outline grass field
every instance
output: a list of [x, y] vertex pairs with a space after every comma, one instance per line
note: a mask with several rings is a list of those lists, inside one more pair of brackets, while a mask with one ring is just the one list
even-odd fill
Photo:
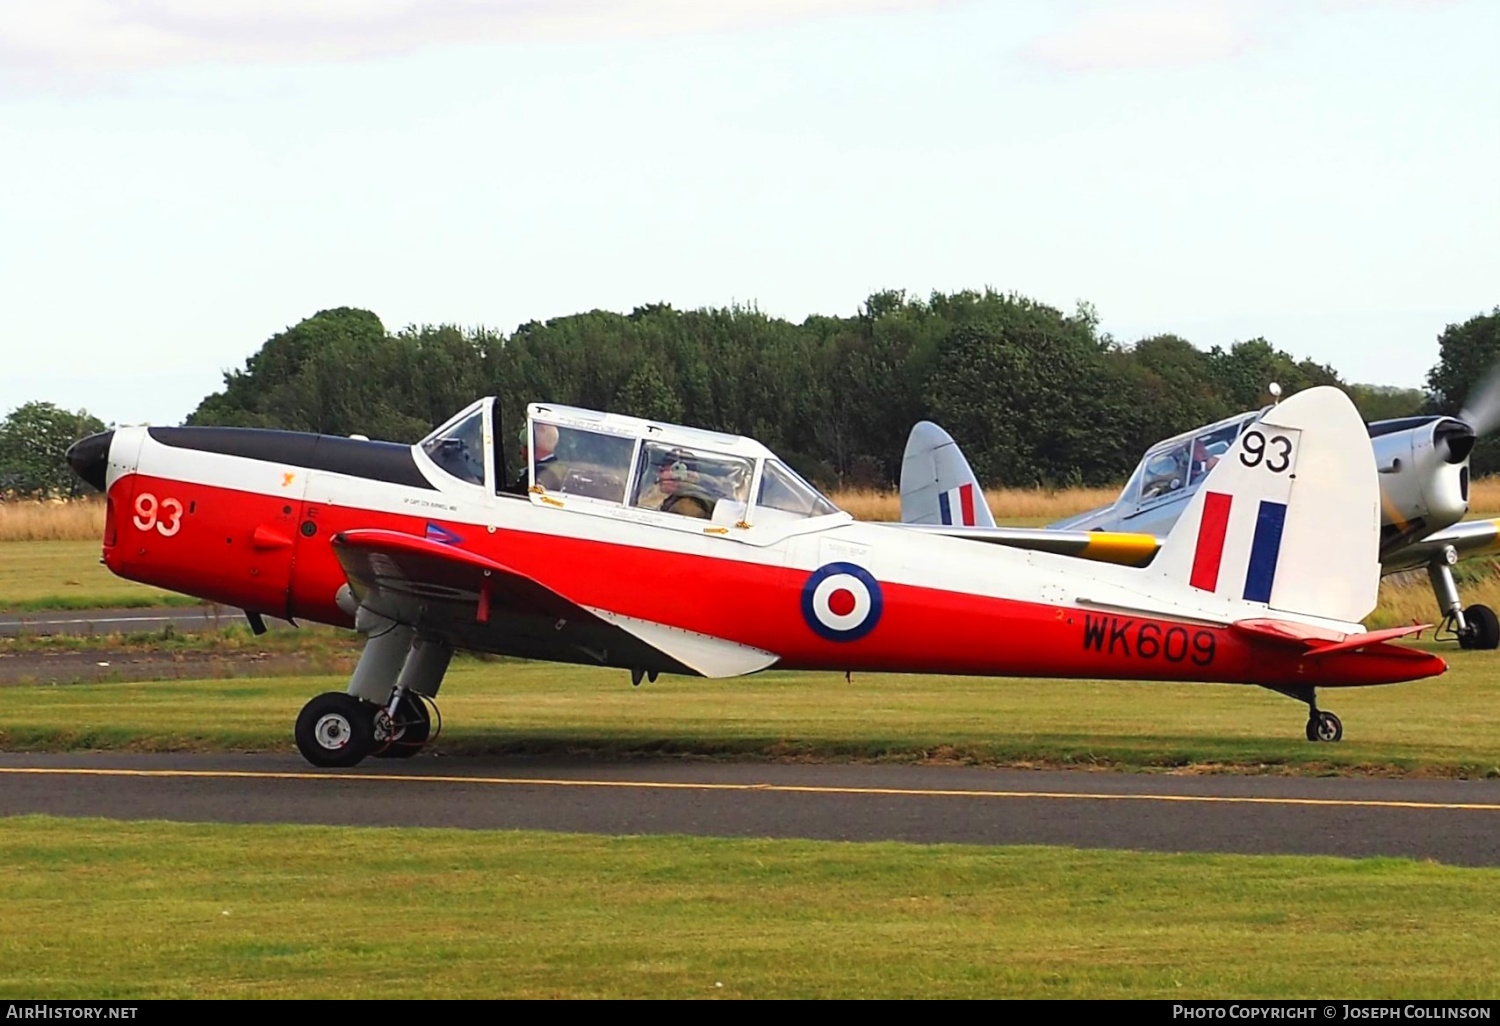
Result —
[[[443, 731], [435, 747], [445, 753], [526, 753], [608, 758], [649, 757], [923, 761], [1002, 765], [1256, 772], [1500, 776], [1500, 673], [1494, 653], [1453, 653], [1450, 674], [1414, 684], [1323, 692], [1322, 704], [1344, 718], [1345, 741], [1315, 745], [1304, 740], [1305, 706], [1254, 687], [1081, 681], [1039, 681], [862, 674], [767, 673], [724, 682], [670, 677], [632, 689], [625, 672], [521, 662], [456, 662], [442, 690]], [[0, 691], [0, 745], [9, 750], [189, 750], [292, 751], [291, 726], [304, 701], [322, 691], [344, 689], [346, 676], [301, 677], [101, 684], [9, 686]]]
[[78, 609], [179, 604], [199, 604], [196, 600], [118, 578], [100, 563], [100, 541], [96, 538], [91, 541], [0, 541], [0, 613], [47, 609]]
[[655, 837], [588, 837], [538, 833], [130, 823], [28, 817], [6, 820], [0, 832], [0, 998], [85, 999], [270, 997], [775, 998], [816, 997], [1273, 998], [1290, 996], [1492, 998], [1499, 980], [1492, 955], [1500, 872], [1394, 860], [1141, 854], [1124, 852]]

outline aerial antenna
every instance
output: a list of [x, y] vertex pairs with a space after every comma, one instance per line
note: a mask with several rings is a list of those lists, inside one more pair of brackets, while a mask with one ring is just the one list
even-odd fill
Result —
[[1282, 389], [1279, 383], [1272, 381], [1268, 387], [1269, 394], [1271, 395], [1273, 401], [1273, 405], [1277, 404], [1282, 394]]

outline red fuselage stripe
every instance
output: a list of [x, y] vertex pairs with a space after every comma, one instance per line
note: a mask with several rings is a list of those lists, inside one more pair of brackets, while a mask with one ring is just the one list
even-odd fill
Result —
[[[676, 551], [665, 529], [658, 545], [630, 544], [474, 524], [302, 500], [131, 474], [111, 488], [118, 507], [127, 511], [138, 489], [171, 496], [184, 505], [180, 529], [170, 536], [121, 516], [117, 543], [105, 548], [106, 564], [121, 576], [252, 610], [348, 626], [351, 620], [335, 603], [345, 578], [330, 541], [338, 532], [377, 529], [423, 538], [429, 522], [468, 539], [462, 553], [510, 568], [579, 604], [777, 653], [780, 668], [1018, 676], [1220, 681], [1282, 685], [1305, 684], [1307, 669], [1296, 646], [1244, 636], [1227, 628], [1196, 626], [896, 581], [878, 581], [884, 607], [872, 631], [851, 640], [831, 639], [816, 631], [804, 616], [801, 599], [812, 569]], [[1339, 652], [1318, 661], [1318, 686], [1384, 683], [1441, 673], [1441, 662], [1380, 658], [1380, 645], [1358, 652]], [[294, 539], [292, 548], [256, 549], [252, 539], [260, 527]], [[502, 630], [487, 651], [506, 652]], [[560, 519], [587, 515], [559, 510]]]

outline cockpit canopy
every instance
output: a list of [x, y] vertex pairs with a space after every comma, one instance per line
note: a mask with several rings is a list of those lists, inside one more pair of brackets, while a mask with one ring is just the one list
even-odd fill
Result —
[[1245, 428], [1260, 418], [1263, 410], [1250, 414], [1242, 414], [1160, 443], [1148, 450], [1122, 491], [1116, 507], [1128, 510], [1149, 508], [1160, 502], [1184, 498], [1193, 493]]
[[601, 511], [611, 508], [669, 514], [741, 527], [770, 520], [803, 519], [841, 513], [836, 506], [761, 444], [748, 438], [563, 406], [532, 403], [527, 410], [527, 423], [517, 436], [521, 471], [513, 480], [505, 480], [505, 463], [495, 444], [498, 429], [493, 397], [472, 404], [417, 445], [436, 467], [457, 482], [493, 493], [530, 494], [535, 501]]

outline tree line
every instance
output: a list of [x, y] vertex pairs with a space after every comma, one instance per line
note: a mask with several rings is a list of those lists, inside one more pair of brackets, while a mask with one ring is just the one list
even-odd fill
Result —
[[[1478, 372], [1500, 358], [1500, 309], [1447, 328], [1440, 337], [1441, 358], [1424, 390], [1345, 384], [1332, 368], [1286, 353], [1260, 337], [1204, 351], [1171, 333], [1122, 344], [1100, 331], [1097, 316], [1086, 303], [1067, 313], [1019, 295], [989, 291], [915, 296], [890, 291], [873, 294], [852, 317], [812, 316], [797, 324], [743, 306], [682, 311], [658, 303], [624, 314], [596, 311], [522, 325], [510, 334], [441, 324], [389, 332], [369, 310], [327, 309], [273, 336], [190, 415], [189, 424], [272, 427], [413, 442], [478, 396], [497, 395], [507, 449], [514, 452], [528, 402], [544, 400], [755, 436], [819, 484], [886, 487], [897, 481], [907, 432], [918, 419], [935, 420], [958, 438], [981, 480], [996, 485], [1106, 484], [1122, 480], [1147, 446], [1166, 436], [1266, 404], [1272, 380], [1288, 394], [1319, 383], [1344, 386], [1368, 420], [1458, 409]], [[1476, 470], [1500, 469], [1500, 453], [1484, 446]], [[5, 432], [0, 428], [0, 469], [6, 465]]]

